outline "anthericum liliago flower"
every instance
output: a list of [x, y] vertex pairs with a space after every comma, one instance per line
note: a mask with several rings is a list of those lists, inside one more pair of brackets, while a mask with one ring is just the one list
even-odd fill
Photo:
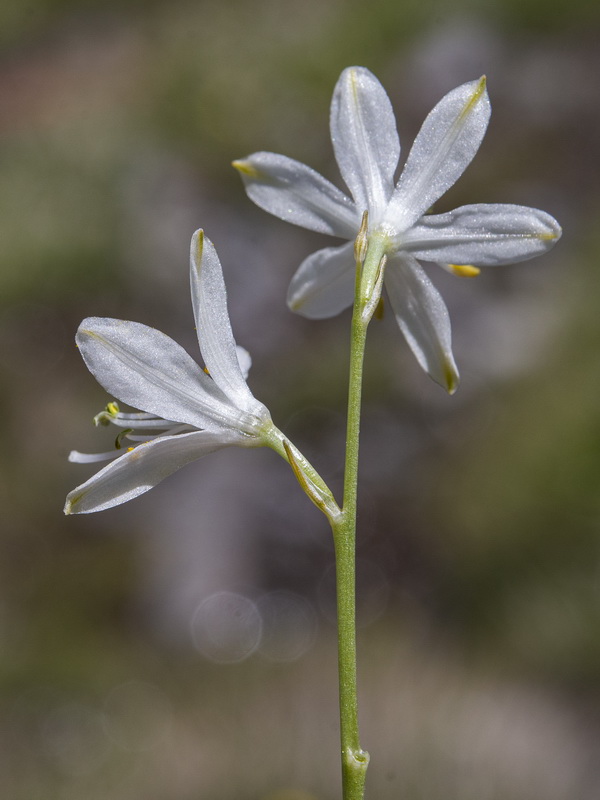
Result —
[[483, 138], [491, 112], [484, 78], [467, 83], [448, 93], [428, 115], [414, 143], [395, 187], [394, 178], [401, 151], [393, 111], [387, 94], [375, 76], [364, 67], [351, 67], [343, 71], [333, 93], [330, 118], [331, 137], [339, 169], [353, 200], [306, 165], [281, 155], [261, 151], [234, 163], [242, 176], [248, 195], [258, 206], [287, 221], [315, 231], [351, 240], [344, 245], [319, 250], [303, 261], [290, 283], [287, 301], [291, 309], [311, 318], [331, 317], [352, 304], [354, 295], [354, 244], [365, 210], [368, 214], [368, 241], [387, 257], [384, 282], [396, 320], [422, 368], [451, 393], [458, 386], [458, 373], [452, 352], [450, 322], [446, 305], [418, 261], [434, 262], [458, 276], [475, 276], [480, 268], [525, 260], [546, 252], [561, 236], [560, 226], [549, 214], [533, 208], [503, 204], [479, 204], [463, 206], [444, 214], [427, 214], [428, 210], [457, 180], [475, 156]]
[[245, 380], [250, 363], [249, 353], [235, 345], [227, 310], [226, 292], [220, 262], [211, 242], [198, 230], [191, 241], [190, 271], [192, 301], [200, 348], [206, 367], [202, 368], [174, 341], [159, 331], [138, 323], [105, 318], [88, 318], [83, 321], [76, 336], [77, 344], [86, 364], [98, 381], [110, 394], [142, 412], [122, 413], [114, 400], [95, 419], [96, 424], [113, 424], [121, 429], [112, 452], [89, 455], [73, 451], [69, 460], [82, 463], [110, 460], [109, 464], [68, 495], [65, 507], [66, 514], [100, 511], [125, 502], [147, 491], [182, 466], [218, 449], [232, 445], [248, 447], [270, 444], [282, 437], [273, 424], [267, 408], [253, 397]]

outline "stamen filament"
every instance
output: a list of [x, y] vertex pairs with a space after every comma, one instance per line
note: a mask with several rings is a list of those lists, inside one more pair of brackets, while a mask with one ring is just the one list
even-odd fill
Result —
[[136, 429], [160, 428], [167, 429], [175, 424], [173, 421], [157, 418], [137, 419], [133, 417], [117, 417], [110, 419], [110, 422], [118, 427]]
[[88, 454], [73, 450], [70, 453], [68, 458], [69, 462], [76, 463], [92, 463], [102, 461], [107, 461], [112, 460], [122, 454], [117, 450], [113, 450], [108, 452], [93, 454]]
[[167, 436], [177, 435], [181, 433], [194, 430], [192, 426], [185, 424], [176, 425], [163, 432], [156, 434], [145, 434], [147, 435], [140, 434], [126, 433], [124, 437], [131, 441], [143, 442]]
[[148, 420], [151, 419], [162, 419], [154, 414], [146, 412], [118, 412], [115, 416], [119, 418], [124, 419], [134, 420], [136, 419], [140, 420], [144, 419]]

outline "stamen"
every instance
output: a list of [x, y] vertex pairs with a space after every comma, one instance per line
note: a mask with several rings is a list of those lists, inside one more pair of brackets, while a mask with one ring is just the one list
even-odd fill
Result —
[[193, 430], [195, 429], [192, 426], [185, 424], [176, 425], [160, 433], [154, 434], [133, 434], [131, 429], [127, 431], [122, 432], [128, 440], [138, 442], [145, 442], [162, 437], [175, 435]]
[[171, 421], [159, 418], [143, 419], [138, 420], [130, 418], [123, 418], [119, 417], [110, 420], [111, 423], [118, 427], [136, 429], [167, 429], [175, 423]]
[[127, 428], [121, 431], [120, 431], [115, 440], [115, 449], [122, 449], [122, 439], [132, 432], [134, 428]]
[[118, 412], [117, 416], [122, 419], [129, 419], [133, 420], [135, 419], [139, 420], [144, 419], [163, 419], [153, 414], [146, 412]]
[[96, 426], [100, 425], [107, 426], [119, 412], [119, 407], [116, 401], [110, 401], [107, 405], [103, 411], [102, 411], [93, 418], [93, 422]]
[[112, 460], [121, 455], [118, 451], [113, 450], [108, 452], [93, 454], [82, 453], [78, 451], [71, 451], [69, 455], [68, 460], [73, 463], [89, 463]]

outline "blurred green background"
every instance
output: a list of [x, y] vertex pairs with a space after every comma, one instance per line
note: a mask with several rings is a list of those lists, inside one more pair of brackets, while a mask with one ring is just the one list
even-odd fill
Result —
[[367, 796], [381, 800], [592, 800], [600, 795], [600, 316], [598, 37], [600, 6], [585, 0], [350, 1], [4, 0], [0, 6], [0, 468], [0, 796], [16, 800], [333, 800], [339, 796], [335, 646], [329, 530], [272, 452], [226, 451], [192, 465], [130, 505], [89, 517], [65, 518], [61, 510], [65, 494], [92, 472], [65, 460], [70, 449], [102, 451], [111, 437], [90, 423], [109, 399], [84, 368], [72, 341], [76, 326], [88, 314], [133, 319], [163, 330], [197, 354], [187, 283], [187, 255], [191, 233], [202, 226], [222, 256], [235, 337], [254, 354], [250, 385], [282, 426], [338, 489], [341, 477], [349, 315], [313, 324], [288, 313], [284, 301], [287, 284], [301, 258], [330, 242], [267, 216], [248, 201], [229, 162], [257, 150], [274, 150], [304, 161], [339, 183], [328, 135], [328, 102], [341, 69], [355, 63], [372, 68], [391, 95], [405, 154], [427, 111], [449, 90], [486, 72], [494, 115], [476, 162], [439, 204], [440, 211], [471, 202], [511, 202], [542, 207], [563, 223], [564, 238], [549, 256], [462, 281], [432, 268], [430, 274], [449, 302], [462, 386], [451, 399], [421, 373], [389, 317], [371, 327], [365, 394], [359, 550], [359, 680], [363, 744], [372, 754]]

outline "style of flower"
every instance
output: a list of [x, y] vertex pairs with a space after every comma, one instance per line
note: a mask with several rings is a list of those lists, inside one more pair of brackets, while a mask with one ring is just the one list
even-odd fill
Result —
[[352, 304], [354, 295], [354, 266], [353, 247], [365, 210], [368, 214], [368, 242], [387, 258], [384, 281], [393, 313], [420, 366], [451, 393], [458, 386], [458, 373], [452, 352], [450, 322], [446, 305], [418, 261], [432, 261], [460, 277], [479, 274], [479, 267], [500, 265], [528, 259], [546, 252], [561, 236], [560, 226], [549, 214], [533, 208], [503, 204], [466, 205], [444, 214], [427, 214], [430, 208], [457, 180], [475, 156], [483, 138], [491, 114], [485, 78], [461, 85], [446, 95], [428, 115], [414, 143], [395, 187], [393, 181], [401, 151], [391, 102], [377, 78], [366, 68], [353, 67], [343, 70], [333, 93], [330, 118], [331, 139], [339, 169], [353, 200], [309, 167], [282, 155], [261, 151], [235, 163], [250, 198], [266, 211], [302, 227], [350, 240], [341, 246], [319, 250], [304, 260], [291, 281], [288, 294], [289, 307], [309, 318], [324, 318], [337, 314]]
[[77, 345], [89, 370], [110, 394], [142, 412], [121, 412], [116, 402], [111, 402], [95, 419], [96, 424], [113, 424], [121, 429], [112, 452], [89, 455], [73, 451], [68, 459], [81, 463], [111, 460], [109, 464], [68, 495], [65, 507], [66, 514], [100, 511], [123, 503], [147, 491], [182, 466], [216, 450], [232, 445], [248, 447], [272, 444], [275, 429], [267, 408], [253, 397], [245, 380], [250, 363], [249, 354], [235, 344], [227, 311], [226, 293], [221, 266], [214, 247], [199, 229], [191, 241], [190, 270], [192, 302], [200, 348], [206, 367], [200, 367], [181, 346], [159, 331], [138, 323], [105, 318], [89, 318], [83, 321], [76, 336]]

